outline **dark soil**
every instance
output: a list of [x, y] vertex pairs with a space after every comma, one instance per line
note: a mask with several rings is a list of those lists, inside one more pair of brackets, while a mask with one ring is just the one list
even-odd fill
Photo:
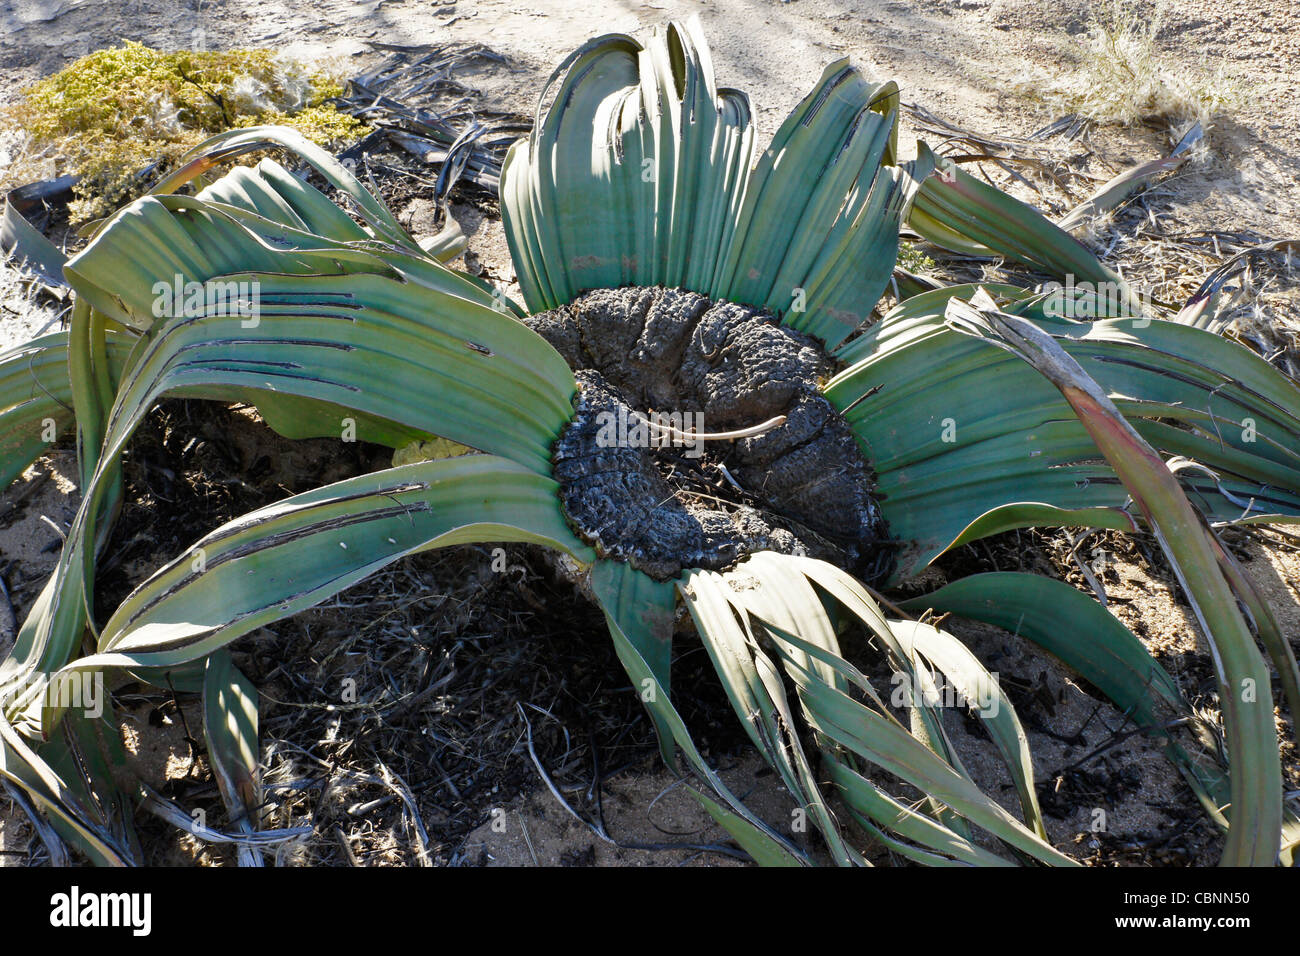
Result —
[[[320, 607], [260, 630], [231, 646], [237, 663], [260, 690], [265, 794], [263, 827], [313, 826], [317, 836], [284, 849], [288, 862], [327, 864], [475, 863], [462, 844], [511, 795], [534, 788], [542, 767], [573, 805], [600, 815], [599, 783], [658, 757], [654, 733], [608, 639], [604, 619], [538, 547], [454, 547], [400, 561]], [[294, 493], [388, 465], [386, 449], [326, 439], [293, 442], [277, 437], [247, 409], [172, 399], [154, 410], [136, 435], [125, 458], [126, 504], [106, 550], [96, 596], [101, 619], [156, 568], [224, 521]], [[173, 737], [171, 769], [146, 782], [190, 812], [201, 808], [218, 827], [226, 814], [202, 753], [197, 698], [127, 683], [114, 693], [118, 713], [152, 737]], [[684, 643], [674, 668], [674, 700], [703, 752], [725, 767], [748, 743], [704, 654]], [[233, 854], [216, 847], [194, 848], [170, 825], [143, 815], [137, 819], [148, 863], [233, 862]]]

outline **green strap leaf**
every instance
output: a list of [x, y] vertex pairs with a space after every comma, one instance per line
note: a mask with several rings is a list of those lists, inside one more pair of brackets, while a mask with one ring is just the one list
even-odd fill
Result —
[[[256, 830], [261, 807], [258, 735], [258, 693], [250, 680], [235, 667], [229, 651], [223, 648], [207, 657], [202, 691], [204, 732], [213, 773], [235, 832], [251, 833]], [[241, 845], [239, 852], [240, 866], [261, 867], [261, 858], [252, 847]]]
[[1174, 680], [1125, 626], [1093, 598], [1063, 582], [1039, 575], [1011, 572], [993, 572], [973, 575], [953, 582], [932, 593], [898, 602], [903, 610], [918, 613], [927, 609], [954, 614], [998, 626], [1043, 648], [1075, 670], [1097, 687], [1139, 726], [1156, 731], [1167, 721], [1157, 711], [1183, 713], [1189, 709]]
[[[879, 829], [886, 844], [922, 862], [982, 864], [1007, 861], [972, 844], [961, 817], [982, 826], [1023, 852], [1049, 863], [1072, 863], [977, 790], [958, 761], [949, 757], [950, 746], [937, 720], [933, 738], [924, 722], [909, 732], [890, 714], [863, 674], [842, 658], [827, 609], [809, 583], [814, 582], [873, 630], [884, 630], [892, 658], [919, 687], [938, 697], [933, 683], [919, 680], [929, 673], [915, 665], [923, 653], [910, 626], [891, 629], [860, 585], [836, 568], [815, 561], [762, 552], [725, 574], [692, 571], [682, 589], [731, 700], [755, 743], [801, 799], [819, 801], [816, 779], [805, 777], [802, 749], [767, 647], [771, 647], [798, 690], [801, 710], [844, 796], [869, 829]], [[911, 782], [935, 801], [931, 816], [908, 810], [869, 781], [853, 764], [859, 760], [875, 764]], [[827, 835], [838, 862], [863, 862], [859, 853], [841, 842], [830, 808], [813, 803], [814, 819]], [[966, 679], [976, 673], [967, 661], [921, 637], [926, 649]], [[851, 697], [849, 687], [857, 689], [874, 708]], [[1003, 723], [1013, 736], [1018, 724]], [[932, 706], [915, 700], [914, 710]]]
[[1086, 679], [1147, 734], [1166, 740], [1165, 752], [1196, 793], [1211, 818], [1226, 828], [1227, 822], [1219, 809], [1228, 802], [1228, 779], [1218, 764], [1185, 750], [1165, 727], [1169, 717], [1193, 714], [1176, 683], [1136, 636], [1094, 599], [1059, 580], [1017, 572], [992, 572], [963, 578], [926, 595], [900, 602], [900, 607], [916, 614], [928, 609], [993, 624], [1040, 647]]
[[[590, 571], [590, 585], [598, 601], [608, 615], [618, 622], [621, 631], [651, 668], [657, 686], [671, 693], [671, 672], [676, 591], [673, 582], [658, 582], [628, 565], [617, 561], [599, 560]], [[655, 708], [648, 708], [658, 736], [662, 756], [669, 767], [675, 765], [675, 752], [671, 731]], [[651, 688], [635, 687], [643, 702]]]
[[[434, 262], [349, 248], [281, 249], [221, 209], [190, 200], [144, 198], [122, 212], [67, 268], [75, 288], [118, 319], [152, 331], [149, 343], [133, 360], [131, 377], [118, 395], [118, 419], [139, 410], [126, 396], [154, 399], [163, 377], [193, 395], [206, 388], [222, 399], [236, 392], [274, 392], [267, 405], [283, 419], [295, 409], [279, 396], [328, 402], [391, 423], [385, 437], [409, 442], [420, 432], [549, 467], [549, 444], [572, 413], [573, 375], [550, 346], [506, 313], [484, 304], [482, 292]], [[238, 314], [230, 300], [252, 296], [256, 310]], [[345, 255], [359, 257], [351, 266], [389, 274], [340, 270]]]
[[[1104, 391], [1053, 338], [1031, 322], [1000, 312], [988, 296], [975, 296], [970, 304], [954, 300], [949, 306], [948, 321], [965, 334], [980, 337], [1021, 358], [1062, 393], [1127, 488], [1170, 561], [1197, 618], [1214, 659], [1232, 768], [1231, 778], [1232, 818], [1222, 862], [1227, 865], [1276, 865], [1283, 819], [1282, 780], [1268, 670], [1251, 628], [1237, 601], [1247, 598], [1233, 590], [1237, 579], [1224, 571], [1233, 560], [1215, 540], [1201, 514], [1190, 503], [1163, 458], [1129, 424]], [[1274, 659], [1279, 668], [1289, 662]]]
[[[906, 578], [953, 544], [1018, 526], [1069, 524], [1132, 529], [1136, 518], [1126, 510], [1127, 492], [1059, 392], [1012, 356], [945, 328], [942, 317], [928, 310], [942, 307], [942, 293], [925, 293], [864, 333], [843, 353], [857, 362], [826, 385], [825, 394], [843, 413], [876, 471], [883, 512], [900, 547], [895, 577]], [[1300, 520], [1300, 391], [1267, 363], [1239, 345], [1199, 330], [1158, 320], [1138, 328], [1131, 322], [1062, 323], [1057, 320], [1040, 323], [1054, 332], [1065, 351], [1084, 364], [1146, 439], [1168, 454], [1190, 458], [1211, 470], [1190, 469], [1179, 473], [1184, 487], [1215, 520]], [[1021, 297], [999, 296], [1005, 306], [1032, 311], [1034, 303]], [[942, 388], [934, 388], [936, 369], [942, 369]]]
[[71, 662], [62, 675], [106, 667], [170, 668], [205, 657], [243, 635], [318, 603], [406, 555], [461, 543], [525, 541], [563, 550], [585, 564], [595, 557], [568, 529], [559, 510], [556, 483], [505, 460], [485, 455], [470, 455], [402, 466], [332, 484], [254, 511], [213, 531], [159, 571], [124, 600], [100, 634], [97, 654]]
[[852, 865], [855, 854], [847, 847], [832, 813], [821, 794], [817, 779], [799, 737], [778, 667], [749, 632], [740, 627], [732, 610], [729, 587], [722, 575], [698, 570], [687, 573], [681, 589], [700, 635], [735, 710], [750, 737], [770, 765], [774, 767], [803, 810], [811, 815], [826, 839], [833, 859], [840, 865]]
[[44, 811], [60, 835], [83, 851], [98, 866], [129, 866], [137, 857], [129, 843], [117, 833], [101, 809], [101, 805], [111, 808], [117, 805], [115, 788], [111, 776], [98, 778], [93, 785], [72, 775], [61, 776], [47, 760], [66, 765], [75, 759], [72, 752], [72, 737], [63, 735], [45, 743], [39, 752], [19, 734], [7, 719], [0, 715], [0, 775], [19, 786], [40, 810]]
[[712, 817], [731, 834], [736, 841], [761, 867], [799, 867], [801, 862], [769, 837], [767, 833], [742, 816], [713, 800], [705, 793], [691, 788], [690, 792]]
[[1044, 841], [1048, 838], [1035, 790], [1033, 766], [1027, 738], [1011, 703], [996, 679], [972, 653], [956, 638], [929, 625], [903, 620], [890, 620], [891, 630], [903, 641], [909, 641], [947, 677], [959, 694], [968, 702], [984, 725], [1011, 774], [1019, 796], [1026, 822]]
[[936, 172], [924, 180], [908, 213], [907, 224], [924, 238], [938, 245], [966, 255], [999, 255], [1044, 271], [1063, 282], [1070, 276], [1075, 281], [1103, 283], [1119, 292], [1132, 317], [1143, 314], [1140, 301], [1120, 276], [1107, 267], [1077, 239], [1045, 218], [1041, 213], [989, 184], [983, 183], [943, 157], [935, 156], [924, 143], [918, 143], [918, 155], [930, 159]]
[[[72, 425], [74, 394], [69, 368], [69, 332], [57, 332], [9, 349], [0, 355], [0, 488], [6, 487]], [[116, 332], [106, 332], [105, 351], [109, 375], [115, 380], [119, 379], [132, 346], [132, 337]]]
[[[786, 865], [805, 866], [809, 861], [796, 847], [760, 819], [737, 798], [699, 752], [666, 690], [659, 682], [652, 668], [623, 630], [617, 619], [606, 610], [606, 619], [618, 656], [635, 687], [648, 687], [652, 692], [643, 699], [667, 729], [691, 769], [726, 805], [728, 812], [720, 816], [710, 809], [711, 800], [692, 787], [689, 791], [729, 830], [756, 859], [769, 865], [780, 861]], [[743, 826], [736, 823], [730, 816], [736, 816], [746, 822]]]
[[357, 224], [355, 220], [318, 190], [291, 174], [275, 161], [266, 158], [255, 167], [235, 166], [228, 173], [197, 193], [196, 198], [205, 202], [219, 203], [253, 212], [268, 220], [280, 223], [293, 229], [343, 242], [359, 242], [373, 239], [372, 234]]
[[[617, 33], [587, 42], [560, 65], [543, 91], [532, 136], [511, 149], [501, 173], [502, 216], [510, 248], [527, 305], [533, 312], [557, 307], [586, 290], [627, 285], [679, 287], [712, 294], [721, 251], [730, 243], [752, 156], [751, 108], [743, 94], [716, 88], [710, 56], [696, 20], [655, 31], [646, 44]], [[543, 112], [542, 104], [556, 85], [553, 107]]]
[[[332, 186], [350, 199], [357, 213], [368, 225], [376, 237], [418, 253], [419, 246], [388, 209], [339, 159], [292, 128], [269, 125], [231, 130], [218, 134], [199, 144], [182, 156], [178, 167], [149, 191], [154, 196], [168, 195], [199, 176], [239, 156], [273, 147], [287, 149], [307, 162]], [[293, 195], [299, 202], [308, 203], [302, 190], [276, 188], [281, 196]], [[217, 187], [215, 194], [230, 194], [224, 187]], [[336, 227], [343, 228], [337, 217], [330, 217]], [[315, 203], [317, 214], [322, 212], [320, 205]]]
[[[925, 814], [896, 800], [854, 769], [831, 754], [825, 754], [824, 760], [832, 779], [844, 792], [858, 822], [891, 850], [913, 861], [930, 866], [954, 866], [958, 865], [1008, 867], [1014, 863], [979, 846]], [[896, 839], [891, 832], [903, 838]], [[933, 851], [919, 848], [932, 847]]]
[[773, 309], [792, 327], [814, 336], [833, 349], [865, 322], [888, 282], [897, 258], [899, 224], [918, 182], [930, 169], [928, 163], [908, 172], [883, 168], [896, 160], [898, 92], [895, 83], [872, 84], [844, 59], [828, 65], [817, 85], [786, 119], [750, 178], [732, 240], [717, 281], [715, 297]]
[[[512, 148], [502, 169], [502, 216], [526, 303], [532, 311], [555, 308], [587, 290], [631, 285], [676, 287], [776, 311], [792, 326], [834, 347], [864, 322], [888, 282], [896, 260], [899, 227], [907, 204], [931, 167], [928, 160], [896, 169], [898, 92], [894, 83], [872, 84], [845, 61], [835, 62], [783, 125], [751, 175], [753, 135], [749, 103], [742, 93], [716, 88], [709, 52], [696, 19], [655, 33], [645, 45], [625, 35], [604, 36], [583, 46], [562, 63], [543, 93], [532, 137]], [[550, 110], [541, 110], [552, 85], [558, 85]]]

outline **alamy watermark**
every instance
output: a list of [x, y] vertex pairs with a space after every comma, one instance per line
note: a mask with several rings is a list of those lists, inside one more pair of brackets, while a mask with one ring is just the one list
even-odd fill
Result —
[[647, 415], [620, 406], [617, 411], [602, 411], [597, 414], [597, 446], [604, 448], [621, 447], [654, 448], [680, 447], [685, 449], [684, 456], [688, 458], [699, 458], [703, 452], [703, 414], [696, 412], [651, 412]]
[[50, 901], [50, 926], [57, 928], [122, 928], [131, 930], [133, 936], [140, 937], [151, 935], [152, 895], [147, 892], [106, 892], [84, 891], [77, 885], [72, 885], [69, 891], [52, 894]]
[[104, 715], [106, 698], [103, 672], [83, 670], [60, 674], [48, 679], [42, 674], [33, 674], [5, 687], [4, 693], [0, 693], [0, 707], [6, 707], [26, 699], [34, 692], [39, 695], [43, 707], [54, 708], [65, 711], [78, 711], [88, 719], [97, 719]]
[[256, 328], [260, 323], [260, 281], [256, 279], [248, 280], [210, 280], [206, 282], [186, 281], [183, 275], [178, 273], [171, 282], [160, 280], [152, 285], [153, 296], [152, 313], [157, 318], [239, 317], [242, 328]]
[[1000, 711], [1000, 695], [997, 689], [997, 675], [990, 672], [991, 683], [981, 681], [970, 695], [960, 692], [948, 682], [938, 686], [934, 682], [921, 680], [919, 675], [913, 676], [897, 670], [891, 677], [892, 691], [890, 697], [890, 705], [899, 709], [921, 706], [933, 708], [954, 708], [965, 705], [977, 711], [986, 719], [996, 718]]

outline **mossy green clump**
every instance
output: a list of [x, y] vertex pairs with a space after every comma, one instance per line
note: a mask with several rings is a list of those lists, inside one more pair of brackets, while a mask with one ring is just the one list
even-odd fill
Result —
[[[367, 127], [325, 101], [343, 91], [334, 75], [267, 50], [195, 51], [162, 52], [132, 41], [122, 47], [95, 51], [29, 88], [19, 102], [4, 111], [4, 118], [27, 133], [26, 155], [55, 157], [60, 173], [74, 172], [80, 176], [71, 213], [77, 221], [103, 216], [137, 195], [148, 185], [136, 173], [154, 163], [161, 172], [173, 167], [179, 156], [211, 135], [230, 129], [272, 123], [293, 127], [319, 145], [334, 149], [361, 136]], [[11, 168], [6, 179], [17, 180], [19, 171]]]
[[429, 441], [414, 441], [394, 451], [391, 464], [395, 467], [412, 463], [432, 461], [477, 453], [472, 449], [466, 446], [444, 438], [435, 438]]

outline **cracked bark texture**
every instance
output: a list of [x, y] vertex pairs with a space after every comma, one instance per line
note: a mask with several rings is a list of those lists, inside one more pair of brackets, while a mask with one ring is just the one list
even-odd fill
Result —
[[[887, 532], [872, 494], [874, 478], [849, 429], [817, 389], [837, 368], [816, 341], [777, 324], [771, 314], [672, 288], [624, 288], [589, 291], [570, 304], [525, 320], [566, 358], [579, 384], [574, 419], [554, 445], [553, 458], [564, 512], [574, 530], [605, 556], [626, 561], [659, 581], [674, 577], [686, 568], [724, 569], [757, 549], [818, 557], [873, 579], [888, 571]], [[703, 443], [704, 455], [690, 459], [683, 448], [601, 442], [603, 425], [622, 416], [630, 423], [650, 413], [692, 412], [702, 417], [701, 431], [716, 432], [745, 428], [785, 414], [786, 422], [756, 437]]]

